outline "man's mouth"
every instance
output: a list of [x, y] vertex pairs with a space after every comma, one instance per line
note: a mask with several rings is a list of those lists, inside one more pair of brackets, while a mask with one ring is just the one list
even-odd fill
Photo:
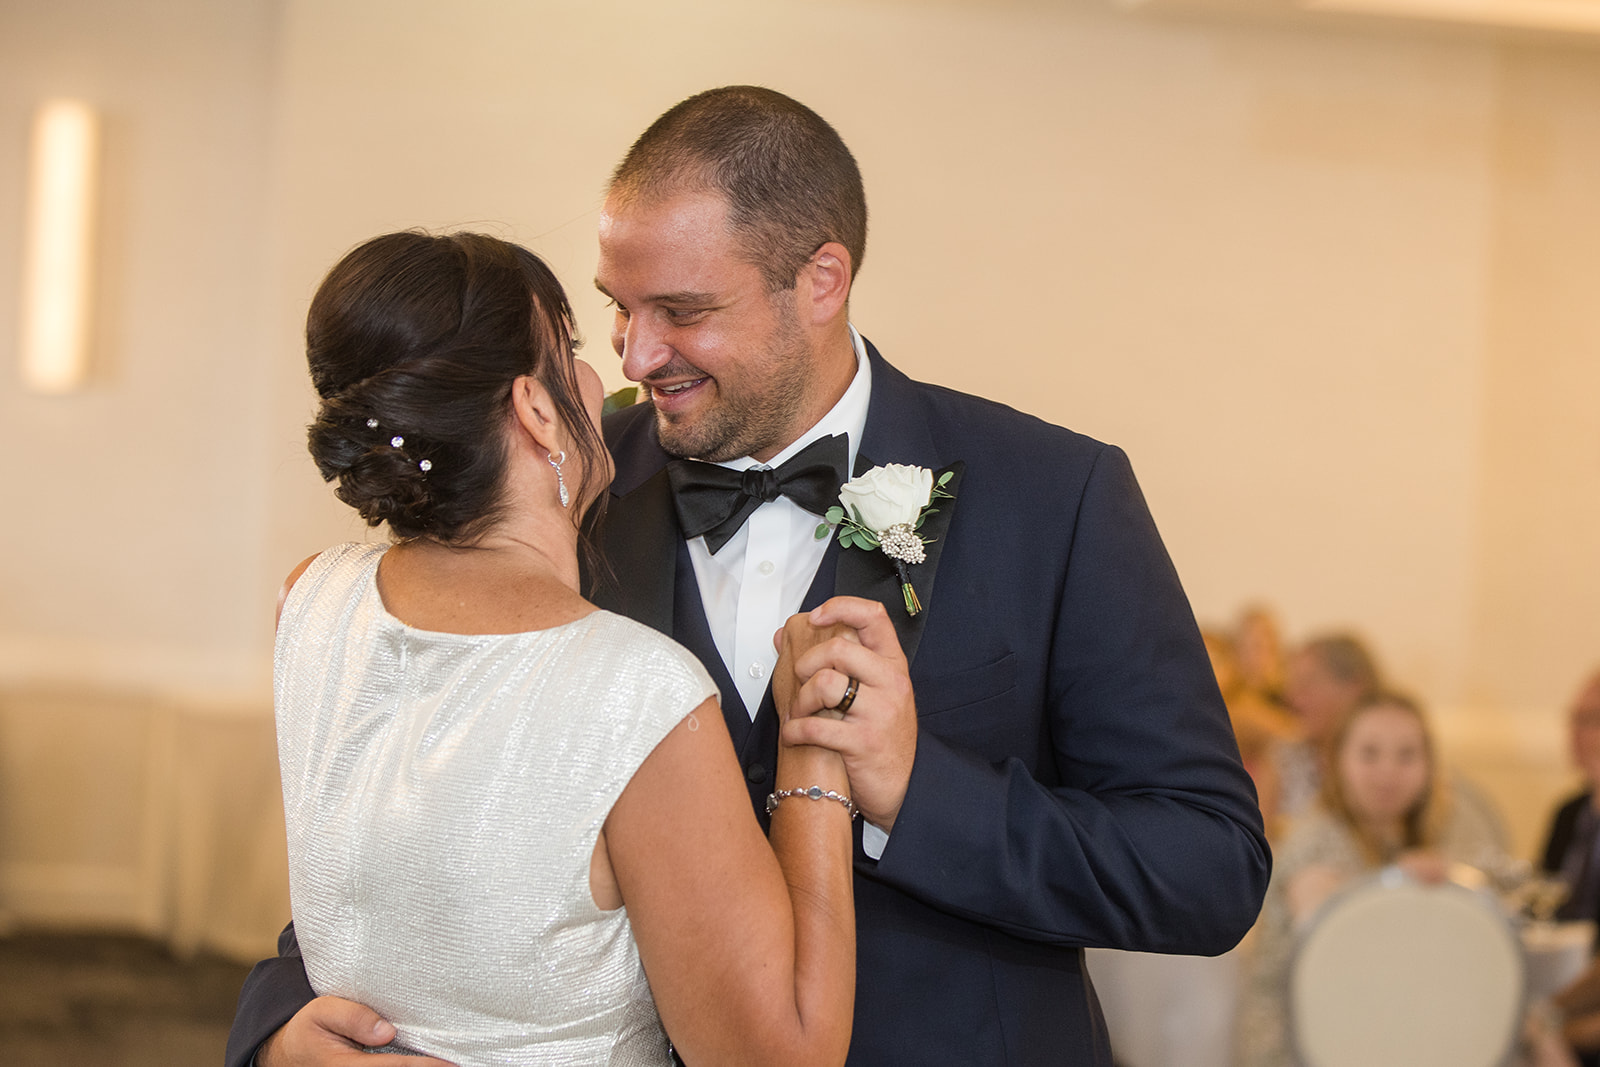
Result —
[[659, 401], [670, 401], [694, 390], [709, 381], [709, 377], [702, 377], [687, 381], [664, 385], [651, 384], [650, 387], [653, 398]]

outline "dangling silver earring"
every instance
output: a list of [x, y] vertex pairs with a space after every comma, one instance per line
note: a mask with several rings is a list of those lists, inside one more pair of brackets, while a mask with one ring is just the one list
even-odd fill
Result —
[[564, 450], [553, 454], [547, 453], [549, 463], [554, 468], [558, 481], [558, 493], [561, 505], [565, 508], [569, 506], [569, 493], [564, 481], [561, 466], [567, 458]]

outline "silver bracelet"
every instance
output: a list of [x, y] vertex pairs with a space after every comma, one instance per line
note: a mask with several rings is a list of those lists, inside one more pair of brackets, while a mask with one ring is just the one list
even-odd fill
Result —
[[766, 809], [769, 815], [774, 812], [780, 801], [791, 796], [804, 797], [815, 800], [828, 799], [837, 801], [845, 805], [852, 819], [859, 815], [859, 810], [850, 798], [832, 790], [823, 790], [819, 785], [806, 788], [787, 790], [778, 790], [768, 795], [766, 802]]

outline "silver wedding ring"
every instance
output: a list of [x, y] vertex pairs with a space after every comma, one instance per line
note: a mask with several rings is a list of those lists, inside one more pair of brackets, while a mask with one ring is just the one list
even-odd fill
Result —
[[848, 683], [845, 691], [838, 704], [828, 709], [842, 716], [851, 708], [858, 692], [860, 682], [852, 676], [847, 676]]

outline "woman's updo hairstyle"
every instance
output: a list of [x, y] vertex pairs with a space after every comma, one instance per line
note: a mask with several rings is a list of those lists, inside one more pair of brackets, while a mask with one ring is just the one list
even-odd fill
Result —
[[307, 320], [307, 355], [312, 381], [323, 403], [308, 433], [309, 449], [325, 481], [337, 481], [336, 495], [374, 527], [386, 521], [399, 538], [426, 537], [449, 543], [469, 543], [493, 525], [502, 506], [511, 387], [517, 377], [533, 374], [548, 391], [574, 443], [584, 476], [575, 499], [590, 502], [602, 496], [590, 482], [605, 470], [604, 446], [584, 407], [572, 358], [572, 312], [558, 280], [539, 258], [524, 248], [486, 235], [403, 232], [376, 237], [352, 250], [328, 273], [312, 301]]

